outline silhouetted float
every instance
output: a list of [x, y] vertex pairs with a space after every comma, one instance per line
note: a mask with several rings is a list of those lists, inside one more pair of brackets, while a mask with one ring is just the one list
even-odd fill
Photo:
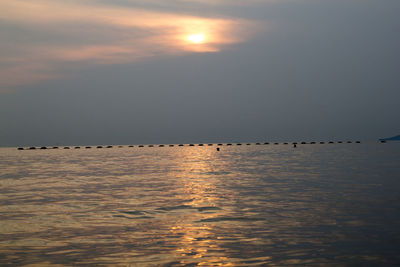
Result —
[[76, 149], [80, 149], [80, 146], [75, 146], [77, 147], [73, 147]]
[[241, 143], [237, 143], [236, 145], [241, 146], [242, 144]]
[[277, 142], [275, 142], [274, 145], [279, 145], [279, 143]]
[[169, 147], [174, 147], [174, 145], [172, 144], [170, 144]]
[[140, 145], [137, 147], [141, 148], [145, 146], [144, 145]]
[[231, 143], [227, 143], [227, 146], [232, 146], [232, 144]]
[[203, 144], [201, 143], [199, 144], [197, 145], [199, 146], [203, 146]]
[[62, 149], [69, 149], [71, 148], [67, 146]]
[[53, 149], [59, 149], [59, 147], [58, 146], [54, 146]]
[[29, 149], [31, 150], [35, 150], [37, 148], [35, 147], [30, 147]]
[[148, 145], [148, 147], [154, 147], [154, 145]]
[[356, 141], [355, 143], [362, 143], [360, 141]]
[[44, 147], [40, 147], [40, 149], [47, 149], [47, 147], [43, 146]]
[[100, 149], [104, 147], [101, 146], [97, 146], [96, 148]]
[[265, 142], [264, 145], [269, 145], [269, 142]]
[[91, 149], [93, 147], [89, 146], [84, 147], [87, 149]]
[[189, 146], [194, 146], [194, 144], [189, 144]]
[[128, 147], [133, 148], [134, 146], [133, 145], [129, 145]]
[[164, 147], [164, 145], [160, 144], [159, 147]]
[[24, 148], [20, 147], [16, 149], [20, 150], [24, 150]]
[[180, 145], [177, 145], [181, 147], [185, 145], [183, 144], [179, 144]]
[[208, 146], [212, 146], [214, 145], [210, 143], [209, 145], [208, 143]]
[[220, 143], [216, 145], [220, 146], [224, 146], [223, 145], [222, 143]]
[[258, 143], [254, 143], [257, 145], [261, 145], [261, 143], [257, 142]]
[[325, 142], [320, 142], [320, 144], [325, 144]]

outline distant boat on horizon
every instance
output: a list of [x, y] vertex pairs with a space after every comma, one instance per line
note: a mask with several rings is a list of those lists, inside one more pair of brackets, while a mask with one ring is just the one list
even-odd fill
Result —
[[382, 138], [378, 140], [382, 141], [400, 141], [400, 135], [397, 135], [392, 137], [386, 138]]

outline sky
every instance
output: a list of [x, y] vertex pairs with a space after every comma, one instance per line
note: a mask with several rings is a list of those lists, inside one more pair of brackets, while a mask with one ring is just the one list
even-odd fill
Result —
[[400, 15], [400, 1], [395, 0], [108, 0], [1, 0], [0, 6], [0, 146], [127, 144], [218, 142], [371, 140], [400, 134]]

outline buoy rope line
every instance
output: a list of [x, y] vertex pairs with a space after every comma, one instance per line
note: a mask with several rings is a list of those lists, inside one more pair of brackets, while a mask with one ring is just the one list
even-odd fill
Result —
[[[153, 148], [160, 147], [195, 147], [195, 146], [199, 147], [222, 146], [240, 146], [244, 145], [248, 146], [253, 145], [287, 145], [291, 144], [293, 147], [297, 147], [299, 145], [327, 144], [353, 144], [351, 143], [360, 144], [362, 141], [334, 141], [306, 142], [301, 142], [266, 142], [260, 143], [262, 142], [250, 143], [200, 143], [194, 144], [196, 143], [184, 144], [158, 144], [136, 145], [105, 145], [83, 146], [48, 146], [34, 147], [36, 146], [28, 147], [18, 147], [17, 150], [37, 150], [70, 149], [93, 149], [91, 148], [99, 149], [122, 148], [141, 148], [148, 147]], [[385, 143], [384, 141], [380, 143]]]

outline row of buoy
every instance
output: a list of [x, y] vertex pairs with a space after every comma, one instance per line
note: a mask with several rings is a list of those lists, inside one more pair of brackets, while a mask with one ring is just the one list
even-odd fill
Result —
[[[148, 147], [156, 147], [154, 146], [163, 147], [167, 146], [169, 147], [180, 146], [178, 147], [189, 146], [215, 146], [213, 145], [220, 146], [231, 146], [235, 145], [239, 146], [246, 145], [267, 145], [271, 144], [276, 145], [282, 144], [285, 145], [289, 145], [290, 143], [286, 142], [281, 143], [277, 142], [271, 143], [267, 142], [263, 143], [256, 142], [258, 143], [230, 143], [222, 144], [224, 143], [212, 144], [213, 143], [205, 144], [201, 143], [197, 144], [172, 144], [166, 145], [162, 144], [156, 145], [151, 144], [149, 145], [135, 145], [140, 148], [147, 146]], [[18, 147], [17, 150], [31, 150], [62, 149], [90, 149], [95, 148], [99, 149], [106, 148], [111, 148], [115, 147], [120, 148], [127, 147], [122, 145], [116, 146], [109, 145], [105, 146], [99, 145], [97, 146], [68, 146], [60, 147], [56, 146], [50, 147], [43, 146], [41, 147]], [[324, 141], [318, 142], [306, 142], [295, 142], [291, 143], [293, 146], [300, 144], [304, 145], [305, 144], [333, 144], [338, 143], [336, 144], [349, 143], [362, 143], [359, 141], [339, 141], [333, 142], [335, 141], [322, 142]], [[136, 147], [133, 145], [126, 146], [130, 148]]]

